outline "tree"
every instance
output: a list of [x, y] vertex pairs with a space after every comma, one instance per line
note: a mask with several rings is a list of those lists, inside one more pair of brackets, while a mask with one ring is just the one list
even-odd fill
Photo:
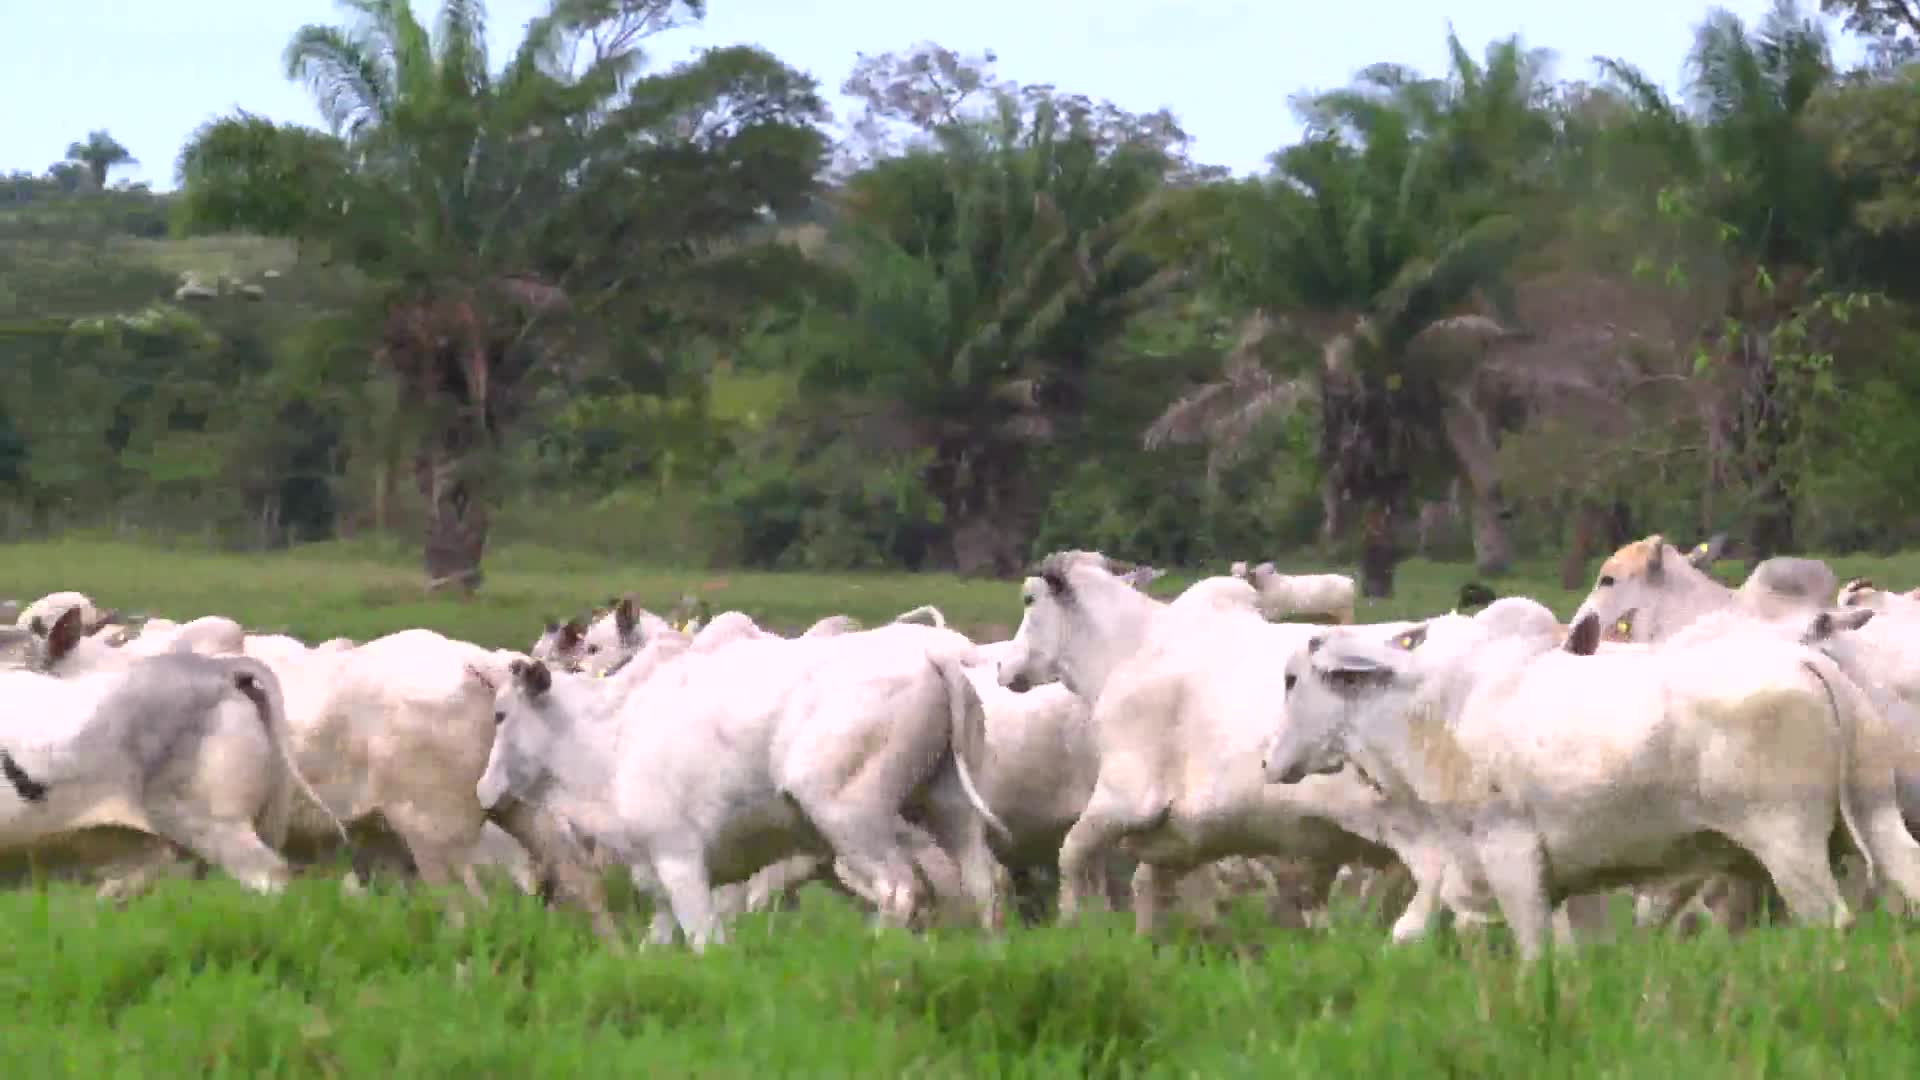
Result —
[[849, 179], [841, 193], [836, 260], [844, 270], [832, 306], [817, 313], [805, 355], [806, 384], [816, 395], [853, 393], [879, 406], [900, 444], [929, 454], [924, 483], [941, 503], [951, 563], [962, 573], [1010, 574], [1026, 561], [1025, 544], [1047, 483], [1034, 469], [1034, 449], [1068, 439], [1085, 411], [1085, 382], [1132, 317], [1168, 293], [1183, 277], [1147, 250], [1145, 240], [1159, 210], [1156, 195], [1174, 162], [1153, 140], [1101, 132], [1098, 111], [1042, 91], [996, 95], [997, 115], [988, 120], [933, 118], [926, 145], [881, 161]]
[[649, 360], [676, 327], [721, 332], [741, 322], [742, 297], [781, 277], [761, 234], [768, 219], [805, 203], [825, 148], [816, 126], [825, 113], [811, 80], [753, 48], [714, 49], [668, 72], [641, 75], [641, 42], [700, 13], [704, 4], [679, 0], [559, 0], [532, 24], [512, 59], [498, 72], [488, 69], [483, 6], [473, 0], [446, 0], [431, 34], [404, 1], [341, 0], [360, 16], [352, 26], [303, 26], [286, 49], [287, 74], [310, 86], [333, 133], [279, 126], [242, 114], [204, 126], [180, 156], [185, 218], [191, 228], [251, 228], [297, 237], [321, 258], [349, 261], [379, 283], [379, 331], [370, 351], [398, 381], [404, 410], [418, 426], [415, 482], [429, 505], [424, 564], [430, 584], [478, 587], [502, 440], [531, 405], [543, 380], [575, 377], [588, 357], [605, 352], [615, 367]]
[[1725, 490], [1738, 500], [1733, 512], [1746, 519], [1752, 557], [1793, 549], [1800, 412], [1796, 403], [1810, 375], [1775, 333], [1818, 305], [1825, 289], [1846, 287], [1860, 254], [1849, 231], [1853, 193], [1832, 172], [1827, 144], [1809, 127], [1810, 106], [1835, 75], [1824, 31], [1791, 0], [1779, 0], [1752, 30], [1726, 10], [1715, 9], [1698, 25], [1689, 58], [1689, 113], [1636, 70], [1618, 61], [1601, 61], [1609, 77], [1634, 103], [1636, 115], [1627, 132], [1662, 155], [1660, 184], [1633, 197], [1664, 226], [1640, 269], [1660, 273], [1692, 299], [1696, 313], [1681, 339], [1696, 357], [1693, 373], [1703, 390], [1711, 453], [1704, 504], [1709, 520], [1716, 515], [1714, 495]]
[[1445, 482], [1444, 461], [1458, 464], [1474, 490], [1479, 560], [1488, 573], [1504, 569], [1509, 558], [1492, 455], [1494, 434], [1486, 399], [1491, 387], [1473, 376], [1488, 347], [1518, 335], [1500, 316], [1509, 296], [1506, 278], [1524, 237], [1529, 165], [1553, 134], [1541, 110], [1547, 57], [1510, 39], [1490, 46], [1485, 63], [1476, 62], [1450, 33], [1453, 64], [1447, 80], [1422, 79], [1398, 65], [1374, 65], [1346, 90], [1310, 97], [1299, 105], [1310, 126], [1307, 140], [1276, 153], [1271, 177], [1235, 186], [1200, 227], [1226, 237], [1212, 248], [1212, 285], [1253, 312], [1238, 345], [1227, 355], [1224, 377], [1177, 400], [1145, 435], [1149, 446], [1204, 440], [1230, 458], [1261, 422], [1299, 408], [1317, 407], [1328, 535], [1339, 532], [1342, 507], [1350, 501], [1362, 508], [1361, 577], [1366, 596], [1389, 595], [1397, 552], [1396, 531], [1412, 494]]
[[1820, 0], [1819, 9], [1823, 15], [1841, 15], [1846, 31], [1871, 39], [1871, 54], [1878, 65], [1885, 67], [1894, 67], [1913, 59], [1920, 46], [1920, 4], [1912, 0]]
[[89, 133], [85, 140], [72, 143], [67, 150], [66, 160], [85, 168], [96, 190], [105, 188], [110, 171], [116, 167], [137, 164], [129, 150], [118, 142], [105, 130], [96, 130]]

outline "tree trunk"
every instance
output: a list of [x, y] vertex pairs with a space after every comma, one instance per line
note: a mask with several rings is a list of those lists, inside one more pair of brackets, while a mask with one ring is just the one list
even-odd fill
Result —
[[1512, 550], [1506, 527], [1506, 512], [1499, 490], [1499, 472], [1492, 430], [1484, 415], [1464, 389], [1454, 395], [1443, 416], [1443, 427], [1451, 449], [1464, 474], [1469, 489], [1471, 522], [1477, 573], [1488, 576], [1503, 574], [1511, 568]]
[[1004, 578], [1015, 576], [1024, 561], [1021, 557], [1022, 538], [1018, 530], [991, 512], [963, 513], [959, 517], [949, 516], [950, 530], [955, 572], [962, 577], [986, 576]]
[[1587, 576], [1586, 564], [1592, 554], [1594, 543], [1608, 523], [1606, 509], [1591, 500], [1581, 499], [1573, 525], [1573, 533], [1560, 565], [1560, 579], [1562, 588], [1571, 591], [1579, 590], [1586, 584]]
[[1361, 596], [1368, 598], [1383, 598], [1392, 596], [1395, 570], [1399, 556], [1394, 527], [1394, 512], [1392, 502], [1375, 502], [1368, 503], [1363, 512], [1359, 565]]
[[1339, 479], [1333, 468], [1327, 468], [1321, 482], [1320, 495], [1323, 511], [1323, 519], [1319, 534], [1319, 544], [1324, 553], [1330, 554], [1335, 551], [1345, 531], [1347, 500], [1343, 498], [1339, 485]]
[[383, 460], [374, 466], [373, 523], [375, 535], [383, 543], [388, 535], [391, 481], [391, 467], [389, 462]]
[[432, 438], [434, 443], [416, 461], [416, 477], [427, 508], [424, 561], [429, 590], [455, 587], [472, 594], [482, 583], [481, 562], [491, 519], [476, 484], [474, 454], [466, 445], [466, 433], [452, 424]]

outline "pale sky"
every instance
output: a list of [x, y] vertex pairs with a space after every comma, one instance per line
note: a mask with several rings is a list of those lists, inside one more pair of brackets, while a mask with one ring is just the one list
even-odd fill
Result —
[[[1365, 65], [1391, 59], [1437, 74], [1446, 67], [1445, 34], [1449, 18], [1476, 57], [1490, 40], [1518, 31], [1526, 44], [1555, 50], [1560, 77], [1592, 79], [1594, 54], [1625, 58], [1677, 93], [1692, 29], [1711, 5], [1683, 0], [1452, 0], [1451, 4], [1406, 0], [1345, 4], [1299, 0], [977, 0], [962, 4], [918, 4], [877, 0], [712, 0], [706, 24], [655, 38], [651, 51], [661, 66], [680, 61], [702, 46], [755, 42], [818, 79], [841, 120], [855, 111], [837, 92], [858, 52], [898, 50], [927, 39], [965, 54], [993, 48], [1002, 78], [1048, 83], [1141, 112], [1169, 106], [1196, 138], [1194, 156], [1244, 173], [1265, 170], [1265, 156], [1299, 135], [1287, 99], [1295, 91], [1336, 87]], [[0, 100], [8, 104], [0, 130], [0, 172], [44, 170], [90, 129], [105, 127], [139, 159], [138, 167], [115, 174], [170, 189], [175, 156], [199, 123], [237, 107], [275, 119], [323, 126], [305, 88], [284, 79], [279, 56], [292, 31], [305, 22], [343, 22], [346, 15], [329, 0], [0, 0], [12, 48], [0, 68]], [[489, 5], [493, 54], [503, 60], [545, 0], [494, 0]], [[1769, 5], [1767, 0], [1728, 0], [1721, 4], [1753, 25]], [[1859, 56], [1860, 46], [1835, 34], [1836, 51], [1844, 62]], [[429, 18], [438, 0], [414, 0], [416, 10]]]

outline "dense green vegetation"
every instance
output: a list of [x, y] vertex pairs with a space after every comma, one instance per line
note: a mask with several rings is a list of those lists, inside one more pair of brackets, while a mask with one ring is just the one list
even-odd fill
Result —
[[[1753, 24], [1710, 10], [1694, 30], [1689, 83], [1676, 101], [1627, 63], [1452, 39], [1446, 70], [1419, 73], [1384, 58], [1342, 86], [1297, 97], [1306, 136], [1275, 151], [1267, 175], [1234, 180], [1194, 159], [1173, 112], [1138, 115], [1062, 90], [1001, 80], [991, 62], [929, 45], [861, 59], [841, 84], [866, 110], [837, 142], [816, 79], [753, 47], [716, 48], [677, 68], [648, 67], [645, 44], [705, 14], [704, 0], [558, 0], [506, 58], [486, 55], [480, 3], [344, 5], [340, 26], [290, 27], [285, 70], [311, 89], [331, 130], [282, 125], [242, 112], [210, 122], [180, 151], [177, 194], [112, 183], [126, 156], [104, 117], [78, 119], [69, 161], [0, 181], [0, 536], [45, 538], [79, 526], [127, 537], [193, 537], [237, 550], [366, 537], [421, 545], [430, 583], [476, 588], [490, 538], [670, 566], [938, 570], [1005, 575], [1039, 552], [1071, 545], [1188, 567], [1318, 546], [1312, 562], [1359, 565], [1370, 594], [1385, 595], [1404, 557], [1473, 558], [1483, 576], [1553, 559], [1571, 588], [1603, 547], [1648, 533], [1732, 532], [1752, 557], [1790, 550], [1892, 551], [1914, 526], [1920, 404], [1915, 263], [1916, 10], [1905, 0], [1822, 0], [1844, 30], [1787, 1]], [[1869, 38], [1867, 64], [1838, 70], [1831, 33]]]

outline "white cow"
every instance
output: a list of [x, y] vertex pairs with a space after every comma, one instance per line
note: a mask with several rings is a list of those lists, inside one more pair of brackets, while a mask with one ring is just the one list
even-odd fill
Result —
[[[1724, 552], [1728, 537], [1720, 533], [1685, 554], [1656, 534], [1620, 548], [1602, 563], [1593, 588], [1572, 617], [1575, 622], [1590, 613], [1597, 616], [1607, 639], [1660, 645], [1705, 616], [1733, 612], [1764, 620], [1788, 619], [1795, 633], [1836, 593], [1836, 579], [1830, 568], [1818, 560], [1778, 557], [1762, 561], [1737, 590], [1720, 584], [1705, 572]], [[1760, 909], [1765, 882], [1726, 881], [1722, 905], [1712, 914], [1731, 929], [1742, 929]], [[1642, 913], [1665, 912], [1670, 918], [1684, 897], [1654, 895], [1642, 904]]]
[[1087, 806], [1063, 842], [1059, 855], [1062, 919], [1074, 918], [1084, 897], [1096, 892], [1095, 860], [1115, 845], [1140, 861], [1133, 887], [1136, 928], [1149, 933], [1186, 872], [1227, 855], [1276, 855], [1301, 859], [1316, 867], [1315, 897], [1322, 897], [1343, 862], [1391, 866], [1378, 797], [1351, 775], [1318, 778], [1289, 789], [1263, 783], [1258, 755], [1279, 715], [1268, 675], [1275, 656], [1287, 654], [1317, 628], [1266, 622], [1251, 611], [1222, 612], [1210, 604], [1175, 610], [1127, 586], [1099, 553], [1075, 551], [1050, 555], [1023, 585], [1024, 616], [997, 675], [1002, 685], [1014, 688], [1057, 680], [1091, 702], [1099, 759], [1098, 779]]
[[[284, 843], [296, 788], [318, 802], [290, 755], [280, 682], [266, 666], [246, 658], [210, 658], [181, 653], [159, 656], [93, 675], [65, 679], [23, 669], [0, 674], [0, 849], [29, 849], [103, 827], [119, 827], [161, 838], [223, 869], [250, 890], [275, 893], [285, 886], [290, 871], [276, 849]], [[83, 608], [65, 607], [48, 634], [45, 661], [56, 666], [81, 637]], [[136, 892], [174, 852], [141, 844], [153, 858], [121, 885], [123, 893]]]
[[[836, 855], [835, 873], [891, 922], [905, 922], [916, 906], [915, 860], [947, 896], [963, 888], [984, 907], [991, 894], [991, 858], [977, 825], [983, 820], [1004, 832], [973, 786], [967, 762], [978, 754], [980, 711], [959, 665], [972, 645], [951, 632], [903, 624], [827, 638], [741, 641], [707, 654], [690, 651], [611, 693], [586, 679], [558, 679], [539, 661], [516, 662], [496, 704], [504, 722], [478, 793], [484, 806], [510, 795], [553, 805], [626, 861], [638, 886], [663, 897], [670, 909], [656, 917], [652, 940], [668, 939], [676, 922], [696, 950], [724, 937], [713, 904], [712, 883], [740, 881], [794, 851]], [[901, 815], [923, 790], [931, 804], [932, 836]], [[610, 772], [594, 732], [612, 727], [618, 750]], [[961, 859], [957, 871], [943, 847]]]
[[242, 626], [232, 619], [220, 616], [206, 616], [176, 625], [168, 620], [150, 620], [141, 626], [139, 634], [120, 647], [122, 651], [135, 656], [149, 656], [171, 651], [183, 651], [212, 656], [244, 655], [246, 635]]
[[1318, 616], [1343, 624], [1353, 623], [1357, 593], [1353, 579], [1341, 574], [1281, 575], [1270, 561], [1248, 569], [1246, 562], [1237, 562], [1232, 565], [1231, 576], [1247, 580], [1258, 592], [1262, 609], [1268, 618], [1278, 621], [1289, 617]]
[[82, 613], [81, 617], [86, 633], [90, 634], [102, 624], [111, 613], [103, 613], [87, 595], [76, 591], [62, 591], [46, 595], [32, 602], [18, 613], [15, 623], [18, 627], [27, 628], [37, 619], [46, 627], [50, 627], [69, 609], [78, 608]]
[[[1739, 634], [1659, 649], [1580, 656], [1554, 646], [1555, 634], [1544, 625], [1539, 632], [1426, 649], [1418, 631], [1400, 637], [1401, 647], [1356, 629], [1337, 631], [1290, 658], [1286, 670], [1287, 720], [1267, 750], [1267, 775], [1283, 784], [1355, 763], [1404, 806], [1416, 808], [1453, 853], [1445, 886], [1450, 901], [1470, 905], [1482, 886], [1491, 891], [1529, 961], [1543, 946], [1554, 901], [1598, 888], [1740, 869], [1749, 855], [1763, 866], [1800, 920], [1844, 927], [1852, 918], [1828, 864], [1828, 842], [1839, 822], [1860, 851], [1910, 897], [1920, 898], [1920, 846], [1907, 834], [1894, 800], [1889, 731], [1864, 694], [1827, 656], [1772, 634]], [[1599, 639], [1599, 617], [1586, 615], [1569, 640], [1577, 650]]]
[[[326, 808], [293, 813], [290, 834], [294, 850], [313, 856], [332, 844], [340, 821], [350, 824], [378, 820], [405, 846], [423, 882], [443, 886], [457, 876], [474, 896], [484, 895], [470, 861], [486, 816], [473, 796], [473, 785], [484, 770], [494, 731], [492, 700], [511, 654], [499, 654], [425, 630], [408, 630], [354, 648], [335, 643], [310, 651], [279, 637], [244, 639], [240, 644], [274, 672], [283, 691], [290, 737], [301, 772], [312, 781]], [[118, 670], [143, 661], [138, 655], [88, 638], [58, 647], [48, 672], [65, 679]], [[228, 640], [219, 620], [195, 620], [210, 629], [202, 643]], [[517, 873], [510, 860], [507, 869], [524, 887], [532, 883], [530, 873]], [[497, 853], [502, 845], [494, 839], [487, 850]]]
[[1840, 590], [1837, 599], [1838, 606], [1867, 608], [1883, 613], [1904, 615], [1910, 617], [1920, 617], [1920, 600], [1911, 593], [1900, 593], [1879, 589], [1869, 578], [1855, 578], [1846, 583]]

